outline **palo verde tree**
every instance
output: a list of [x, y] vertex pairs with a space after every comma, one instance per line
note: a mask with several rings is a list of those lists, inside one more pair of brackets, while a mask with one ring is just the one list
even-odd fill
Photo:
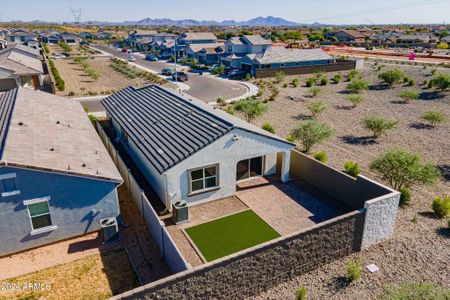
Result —
[[365, 128], [373, 132], [373, 137], [376, 139], [380, 137], [384, 134], [390, 129], [394, 128], [396, 126], [397, 122], [397, 121], [392, 120], [388, 120], [382, 117], [376, 116], [368, 116], [363, 119], [363, 124]]
[[303, 145], [303, 152], [309, 153], [312, 148], [315, 144], [320, 143], [329, 138], [334, 134], [334, 130], [327, 125], [323, 123], [318, 122], [315, 120], [309, 120], [303, 122], [291, 131], [291, 136], [296, 140], [300, 140]]
[[236, 102], [235, 102], [233, 106], [234, 110], [241, 112], [242, 114], [245, 118], [247, 122], [250, 122], [267, 111], [267, 105], [260, 101], [254, 98], [247, 98]]
[[415, 153], [411, 153], [402, 149], [393, 149], [379, 156], [372, 161], [369, 166], [371, 170], [377, 173], [394, 189], [399, 190], [410, 187], [415, 184], [420, 184], [429, 185], [434, 183], [441, 175], [436, 166], [430, 163], [422, 163], [420, 155]]
[[390, 86], [393, 86], [394, 84], [398, 84], [403, 82], [403, 79], [405, 76], [404, 72], [398, 69], [394, 69], [392, 70], [388, 70], [380, 74], [379, 75], [379, 79], [380, 79], [385, 83]]

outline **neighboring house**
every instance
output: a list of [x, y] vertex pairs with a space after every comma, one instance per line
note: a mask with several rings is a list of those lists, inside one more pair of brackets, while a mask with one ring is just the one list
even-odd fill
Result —
[[224, 50], [223, 44], [217, 43], [215, 44], [191, 44], [186, 47], [186, 56], [189, 58], [196, 59], [199, 64], [206, 64], [206, 65], [219, 63], [219, 59]]
[[0, 39], [0, 50], [2, 50], [6, 48], [7, 48], [8, 44], [8, 42], [6, 40]]
[[153, 40], [156, 42], [161, 41], [170, 41], [175, 40], [179, 37], [177, 36], [179, 35], [170, 33], [166, 33], [162, 32], [164, 33], [158, 33], [153, 36]]
[[402, 34], [404, 35], [400, 35], [397, 39], [397, 43], [400, 44], [416, 45], [419, 44], [430, 44], [438, 42], [438, 38], [432, 35], [428, 34]]
[[46, 33], [42, 35], [41, 34], [39, 38], [41, 42], [48, 44], [58, 44], [60, 41], [60, 37], [55, 33]]
[[66, 33], [62, 33], [58, 36], [60, 36], [60, 40], [68, 44], [72, 44], [72, 45], [80, 43], [81, 39], [81, 37], [70, 33], [64, 32]]
[[241, 62], [243, 57], [249, 54], [258, 54], [262, 53], [268, 49], [272, 47], [272, 41], [268, 40], [264, 38], [259, 35], [246, 35], [242, 37], [233, 37], [227, 40], [224, 45], [225, 49], [225, 53], [221, 58], [222, 63], [227, 66], [234, 68], [241, 68]]
[[95, 34], [94, 33], [94, 38], [99, 39], [111, 39], [113, 37], [111, 33], [109, 32], [99, 32]]
[[94, 34], [93, 34], [90, 32], [83, 32], [79, 33], [79, 35], [82, 39], [87, 40], [92, 40], [94, 38]]
[[39, 43], [37, 38], [35, 38], [30, 40], [29, 40], [23, 43], [23, 45], [36, 49], [40, 48], [39, 47]]
[[120, 214], [118, 201], [117, 186], [123, 182], [120, 175], [80, 103], [48, 93], [21, 88], [0, 92], [0, 139], [1, 143], [0, 180], [0, 256], [6, 255], [100, 230], [100, 220], [104, 218], [116, 217]]
[[0, 79], [9, 78], [13, 78], [17, 81], [17, 86], [31, 86], [35, 89], [39, 89], [43, 82], [43, 69], [42, 62], [39, 58], [39, 51], [35, 49], [18, 44], [13, 47], [7, 48], [0, 51]]
[[21, 43], [26, 42], [30, 40], [33, 40], [37, 38], [37, 35], [33, 33], [27, 31], [21, 30], [15, 30], [6, 36], [6, 40], [9, 42]]
[[[168, 210], [172, 210], [172, 204], [180, 200], [186, 200], [190, 206], [235, 195], [237, 183], [251, 178], [280, 173], [282, 181], [288, 181], [289, 175], [290, 155], [294, 145], [277, 136], [239, 119], [196, 99], [186, 99], [160, 86], [151, 85], [141, 88], [128, 87], [102, 100], [116, 135], [116, 140], [121, 142], [124, 147], [146, 178]], [[281, 160], [281, 170], [277, 170], [277, 154]]]
[[157, 32], [158, 31], [152, 30], [144, 30], [136, 29], [138, 30], [133, 30], [128, 32], [128, 37], [125, 41], [125, 43], [133, 47], [137, 47], [140, 43], [142, 46], [142, 42], [146, 43], [152, 41], [155, 34], [156, 36]]
[[334, 36], [338, 39], [339, 42], [344, 43], [364, 43], [366, 42], [366, 38], [369, 36], [365, 34], [355, 30], [341, 30], [331, 34]]
[[188, 45], [195, 44], [217, 44], [218, 40], [216, 36], [212, 33], [206, 32], [190, 32], [186, 33], [182, 33], [178, 39], [176, 43], [176, 45], [177, 57], [181, 57], [186, 55], [186, 49]]
[[397, 39], [398, 34], [394, 33], [385, 33], [381, 34], [376, 34], [370, 37], [370, 40], [374, 43], [383, 44], [387, 43], [391, 43], [393, 41]]

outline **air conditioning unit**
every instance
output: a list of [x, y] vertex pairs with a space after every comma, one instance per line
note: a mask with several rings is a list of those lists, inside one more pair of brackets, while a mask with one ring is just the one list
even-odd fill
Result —
[[176, 224], [177, 224], [189, 221], [189, 208], [187, 203], [185, 200], [181, 200], [172, 204], [173, 212], [173, 219]]
[[116, 218], [114, 217], [110, 218], [101, 219], [100, 221], [101, 229], [102, 240], [103, 238], [103, 243], [106, 243], [110, 241], [114, 241], [118, 239], [119, 237], [118, 223]]

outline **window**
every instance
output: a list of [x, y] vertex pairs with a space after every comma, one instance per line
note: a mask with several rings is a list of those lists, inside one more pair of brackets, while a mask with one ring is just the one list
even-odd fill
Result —
[[39, 198], [30, 200], [26, 200], [22, 203], [27, 206], [31, 223], [32, 229], [32, 234], [41, 233], [57, 229], [53, 225], [50, 213], [49, 204], [50, 197], [45, 197], [43, 198]]
[[16, 182], [16, 173], [10, 173], [8, 174], [4, 174], [0, 175], [0, 178], [3, 191], [1, 194], [3, 198], [4, 197], [11, 196], [20, 194], [20, 190], [18, 190]]
[[200, 168], [193, 169], [189, 171], [189, 193], [196, 193], [210, 190], [218, 187], [218, 165], [209, 166]]

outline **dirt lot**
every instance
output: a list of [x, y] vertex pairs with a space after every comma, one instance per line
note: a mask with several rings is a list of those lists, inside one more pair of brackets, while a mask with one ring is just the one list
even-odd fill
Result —
[[151, 82], [142, 78], [138, 78], [132, 79], [128, 78], [109, 67], [110, 62], [109, 58], [96, 58], [87, 60], [88, 64], [100, 74], [100, 77], [95, 81], [88, 75], [84, 72], [80, 65], [75, 62], [71, 59], [54, 59], [55, 65], [64, 81], [65, 81], [66, 87], [64, 91], [57, 91], [57, 94], [62, 95], [78, 96], [89, 95], [108, 94], [121, 89], [130, 85], [140, 86], [152, 83]]
[[[342, 170], [344, 163], [350, 159], [358, 163], [367, 177], [380, 179], [368, 169], [369, 162], [376, 156], [391, 148], [404, 148], [421, 154], [424, 159], [435, 163], [444, 174], [443, 179], [432, 187], [414, 187], [412, 203], [405, 209], [400, 209], [394, 234], [392, 239], [361, 252], [303, 275], [260, 295], [257, 299], [290, 299], [300, 285], [306, 285], [310, 299], [372, 299], [381, 293], [386, 284], [396, 284], [413, 281], [431, 282], [450, 288], [450, 266], [449, 262], [450, 236], [445, 220], [435, 218], [431, 211], [431, 201], [437, 195], [450, 195], [450, 123], [431, 129], [424, 128], [418, 117], [427, 110], [438, 110], [446, 113], [450, 118], [450, 91], [439, 97], [430, 89], [424, 89], [422, 83], [424, 79], [430, 79], [430, 68], [424, 69], [416, 67], [398, 66], [410, 77], [415, 79], [416, 83], [412, 88], [419, 89], [426, 100], [413, 100], [408, 104], [402, 104], [398, 95], [400, 91], [409, 87], [402, 85], [387, 90], [379, 85], [378, 73], [393, 67], [384, 67], [380, 72], [374, 71], [368, 63], [362, 75], [371, 85], [370, 89], [362, 93], [366, 100], [357, 107], [351, 109], [344, 93], [346, 82], [321, 86], [321, 91], [315, 99], [323, 100], [327, 105], [327, 110], [317, 117], [318, 121], [327, 123], [336, 130], [335, 136], [323, 144], [315, 147], [312, 152], [324, 150], [328, 153], [328, 164]], [[280, 93], [274, 102], [268, 102], [268, 112], [252, 122], [259, 126], [267, 122], [271, 123], [279, 136], [286, 137], [292, 128], [303, 120], [311, 118], [306, 106], [311, 100], [305, 81], [310, 75], [296, 77], [300, 79], [300, 86], [284, 88], [279, 84]], [[366, 115], [377, 115], [398, 121], [398, 126], [377, 142], [373, 142], [368, 131], [363, 128], [361, 121]], [[347, 262], [357, 259], [365, 266], [374, 262], [381, 270], [372, 274], [365, 271], [361, 281], [346, 286], [342, 279]], [[449, 69], [439, 69], [438, 73], [450, 73]], [[269, 93], [267, 90], [262, 98], [268, 98]], [[287, 77], [285, 81], [292, 82], [293, 77]], [[411, 220], [417, 215], [417, 223]], [[326, 77], [331, 78], [334, 74], [330, 73]]]

